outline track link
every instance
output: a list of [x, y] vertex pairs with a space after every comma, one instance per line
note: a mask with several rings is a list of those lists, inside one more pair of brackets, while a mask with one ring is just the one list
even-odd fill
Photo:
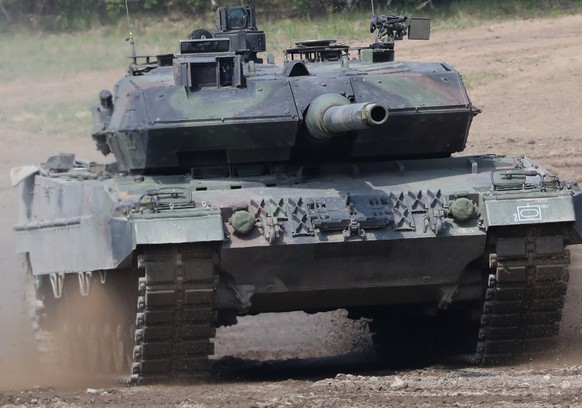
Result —
[[530, 229], [521, 236], [509, 237], [495, 237], [494, 242], [495, 251], [490, 256], [490, 267], [492, 272], [488, 277], [485, 294], [477, 347], [477, 362], [483, 364], [493, 364], [504, 363], [518, 357], [547, 351], [556, 341], [567, 289], [569, 257], [569, 251], [564, 249], [563, 235], [541, 235]]
[[145, 269], [145, 277], [139, 279], [139, 294], [137, 306], [135, 341], [131, 379], [131, 384], [141, 384], [172, 379], [206, 377], [209, 372], [209, 355], [213, 354], [214, 344], [216, 313], [215, 309], [216, 261], [211, 246], [200, 244], [147, 247], [138, 259], [138, 266]]
[[138, 265], [141, 270], [123, 270], [110, 272], [105, 286], [98, 282], [98, 274], [94, 274], [91, 292], [87, 297], [81, 297], [75, 275], [65, 278], [65, 290], [61, 299], [54, 299], [49, 285], [36, 290], [28, 259], [23, 260], [28, 280], [27, 284], [32, 324], [40, 359], [51, 372], [74, 378], [107, 382], [139, 384], [206, 377], [209, 372], [209, 355], [213, 354], [216, 316], [215, 306], [216, 268], [217, 260], [211, 246], [204, 244], [147, 246], [138, 257]]

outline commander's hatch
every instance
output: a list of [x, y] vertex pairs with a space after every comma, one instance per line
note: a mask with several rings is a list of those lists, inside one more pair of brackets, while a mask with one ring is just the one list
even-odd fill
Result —
[[180, 54], [176, 55], [173, 61], [173, 71], [176, 85], [185, 87], [187, 91], [193, 92], [203, 88], [244, 87], [243, 62], [242, 56], [233, 52], [229, 52], [230, 46], [230, 40], [226, 38], [207, 38], [203, 39], [192, 39], [180, 41]]

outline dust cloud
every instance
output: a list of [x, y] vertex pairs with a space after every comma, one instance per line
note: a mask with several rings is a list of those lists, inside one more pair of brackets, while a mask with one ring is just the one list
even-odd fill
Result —
[[0, 191], [3, 191], [3, 199], [0, 205], [2, 215], [0, 219], [0, 262], [0, 320], [1, 324], [0, 335], [0, 388], [20, 386], [30, 386], [40, 379], [35, 378], [40, 369], [36, 359], [30, 320], [26, 306], [24, 288], [24, 277], [21, 263], [16, 253], [12, 236], [12, 225], [15, 221], [17, 215], [15, 191], [8, 186], [7, 169], [0, 169], [3, 174]]
[[[446, 61], [464, 73], [473, 102], [484, 110], [475, 120], [468, 143], [467, 153], [525, 154], [542, 162], [565, 178], [576, 178], [582, 182], [582, 143], [579, 133], [582, 128], [580, 74], [582, 70], [582, 14], [558, 19], [517, 21], [457, 31], [435, 32], [432, 41], [403, 43], [397, 58], [415, 60]], [[25, 308], [22, 280], [14, 250], [11, 227], [17, 216], [16, 193], [9, 183], [8, 172], [12, 166], [36, 163], [62, 151], [70, 151], [91, 159], [99, 159], [88, 136], [50, 138], [43, 129], [34, 130], [19, 128], [17, 122], [8, 120], [1, 125], [0, 142], [0, 339], [0, 389], [30, 387], [47, 384], [36, 362], [29, 322]], [[277, 314], [241, 319], [240, 325], [218, 331], [216, 353], [221, 361], [228, 356], [245, 360], [307, 359], [358, 353], [365, 354], [370, 346], [365, 329], [338, 313], [329, 315]], [[582, 248], [573, 247], [570, 279], [558, 349], [548, 357], [523, 363], [524, 369], [490, 369], [480, 372], [488, 374], [467, 388], [467, 396], [485, 380], [530, 375], [529, 367], [550, 367], [558, 376], [560, 367], [582, 365]], [[43, 83], [31, 84], [32, 79], [0, 87], [0, 111], [25, 111], [27, 100], [50, 95], [51, 99], [68, 100], [73, 89], [82, 101], [88, 89], [92, 95], [103, 87], [110, 87], [118, 73], [107, 72], [83, 77], [72, 75], [68, 84], [63, 79], [42, 78]], [[444, 376], [454, 377], [459, 383], [467, 379], [462, 372], [443, 373], [436, 368], [439, 385]], [[430, 371], [409, 372], [410, 382], [430, 377]], [[251, 384], [248, 400], [257, 399], [257, 384]], [[541, 379], [538, 387], [523, 391], [529, 393], [545, 389], [545, 379]], [[220, 393], [205, 392], [201, 399]], [[170, 390], [168, 400], [181, 404], [171, 399], [176, 390]], [[232, 384], [226, 388], [233, 389], [244, 385]], [[450, 382], [450, 388], [456, 392], [456, 383]], [[516, 379], [516, 390], [524, 382]], [[564, 384], [556, 383], [557, 387], [565, 391]], [[330, 391], [327, 397], [332, 398], [336, 393]], [[541, 36], [542, 31], [553, 35]], [[454, 395], [448, 402], [456, 402]], [[220, 401], [213, 406], [224, 406]], [[307, 387], [305, 395], [313, 390]], [[153, 394], [160, 389], [151, 388]]]
[[[0, 389], [29, 387], [56, 383], [54, 373], [40, 366], [31, 326], [31, 321], [25, 295], [25, 277], [21, 254], [16, 254], [13, 226], [18, 223], [19, 207], [18, 188], [11, 185], [9, 174], [11, 168], [29, 164], [37, 164], [47, 159], [47, 157], [67, 150], [68, 144], [62, 141], [48, 139], [41, 128], [35, 136], [16, 130], [9, 131], [3, 129], [0, 136], [0, 304]], [[99, 156], [93, 152], [89, 140], [78, 140], [80, 147], [76, 150], [93, 160]], [[55, 249], [60, 243], [54, 242]]]
[[571, 256], [570, 277], [565, 305], [563, 311], [563, 317], [560, 330], [560, 335], [558, 348], [551, 359], [542, 362], [547, 363], [558, 363], [561, 365], [578, 365], [582, 364], [582, 249], [580, 245], [575, 247], [570, 247]]

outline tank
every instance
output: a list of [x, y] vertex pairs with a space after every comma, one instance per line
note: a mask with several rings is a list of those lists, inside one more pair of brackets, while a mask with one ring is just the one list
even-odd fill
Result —
[[284, 52], [285, 63], [277, 67], [272, 56], [258, 58], [266, 49], [264, 32], [258, 30], [253, 6], [219, 7], [215, 32], [199, 28], [179, 43], [177, 54], [133, 58], [129, 71], [111, 91], [101, 91], [93, 113], [92, 139], [103, 154], [115, 157], [113, 163], [101, 164], [79, 160], [72, 154], [57, 154], [38, 166], [25, 166], [12, 172], [13, 183], [19, 186], [21, 215], [15, 228], [17, 251], [23, 254], [35, 334], [45, 363], [78, 373], [110, 377], [138, 384], [209, 375], [216, 328], [236, 324], [238, 316], [270, 312], [347, 310], [350, 318], [367, 320], [374, 343], [386, 359], [395, 361], [442, 354], [466, 356], [480, 364], [505, 363], [548, 349], [557, 338], [567, 288], [569, 256], [566, 246], [582, 243], [582, 196], [575, 181], [563, 181], [530, 158], [493, 155], [462, 156], [471, 123], [480, 110], [471, 103], [459, 73], [447, 63], [408, 62], [395, 60], [395, 40], [429, 38], [430, 20], [391, 14], [371, 17], [370, 31], [377, 34], [371, 46], [351, 47], [327, 39], [300, 41]]

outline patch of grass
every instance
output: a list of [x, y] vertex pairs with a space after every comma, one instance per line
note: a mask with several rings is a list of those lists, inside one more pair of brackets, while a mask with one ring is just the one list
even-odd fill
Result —
[[[123, 19], [116, 24], [84, 32], [55, 34], [32, 32], [5, 33], [0, 44], [0, 81], [10, 81], [18, 78], [63, 75], [73, 72], [100, 71], [114, 67], [123, 67], [129, 63], [127, 57], [130, 53], [129, 43], [125, 41], [129, 31]], [[434, 8], [426, 7], [420, 11], [409, 10], [408, 15], [423, 15], [432, 17], [432, 30], [459, 29], [505, 20], [556, 16], [582, 11], [582, 1], [534, 0], [525, 1], [511, 0], [475, 0], [471, 1], [456, 1]], [[258, 16], [259, 28], [265, 30], [267, 37], [267, 51], [279, 56], [283, 49], [291, 47], [298, 40], [327, 38], [345, 42], [371, 42], [373, 38], [368, 29], [369, 13], [362, 11], [352, 13], [329, 14], [320, 18], [288, 19], [278, 20], [270, 16]], [[137, 53], [151, 55], [176, 52], [179, 38], [185, 38], [193, 28], [204, 27], [212, 30], [214, 26], [213, 16], [208, 14], [197, 20], [183, 19], [176, 20], [177, 16], [151, 17], [144, 21], [139, 15], [133, 17]], [[389, 12], [378, 6], [377, 13]]]
[[5, 82], [17, 79], [27, 78], [33, 81], [42, 81], [43, 77], [65, 76], [70, 73], [88, 71], [101, 71], [123, 63], [125, 56], [120, 45], [116, 48], [115, 43], [124, 44], [123, 40], [107, 34], [103, 35], [95, 35], [95, 33], [44, 35], [36, 33], [32, 34], [21, 34], [5, 35], [0, 45], [0, 54], [4, 56], [0, 61], [0, 81]]
[[31, 101], [25, 105], [20, 107], [19, 112], [8, 112], [4, 114], [2, 120], [6, 128], [14, 128], [32, 132], [43, 131], [47, 136], [68, 135], [76, 135], [89, 137], [92, 121], [90, 111], [90, 107], [95, 104], [95, 99], [80, 101], [76, 100], [64, 101], [61, 103], [45, 104], [41, 104]]

